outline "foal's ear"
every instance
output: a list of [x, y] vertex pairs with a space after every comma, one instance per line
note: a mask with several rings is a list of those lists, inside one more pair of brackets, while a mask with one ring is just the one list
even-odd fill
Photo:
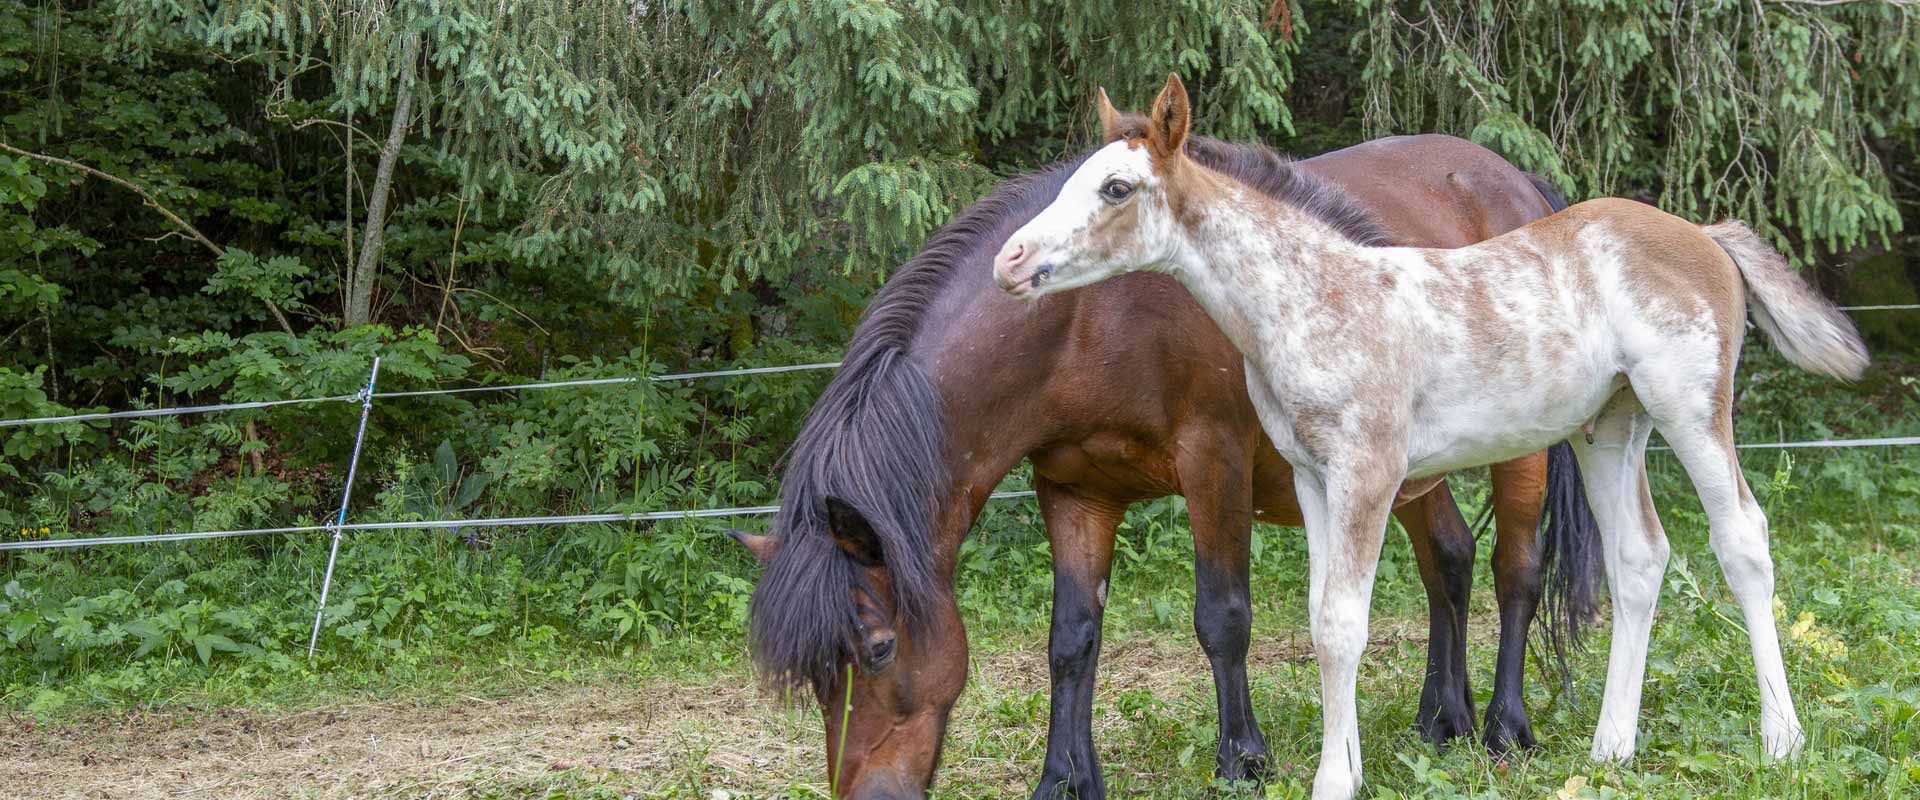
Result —
[[864, 567], [877, 567], [884, 565], [884, 553], [879, 538], [861, 513], [849, 503], [833, 497], [827, 497], [824, 501], [829, 529], [839, 547], [856, 563]]
[[1097, 89], [1096, 105], [1102, 130], [1102, 143], [1111, 143], [1125, 137], [1124, 122], [1121, 114], [1111, 103], [1109, 97], [1103, 86]]
[[762, 567], [766, 566], [773, 558], [779, 549], [780, 541], [770, 536], [758, 535], [729, 528], [727, 535], [750, 551]]
[[1166, 85], [1154, 101], [1148, 129], [1148, 141], [1149, 151], [1156, 161], [1171, 158], [1179, 153], [1189, 132], [1191, 115], [1188, 95], [1183, 83], [1177, 75], [1170, 73]]

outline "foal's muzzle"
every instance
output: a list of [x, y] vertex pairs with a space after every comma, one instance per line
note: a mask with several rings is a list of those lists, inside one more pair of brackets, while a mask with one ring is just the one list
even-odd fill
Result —
[[1035, 258], [1039, 248], [1028, 242], [1009, 241], [1001, 250], [994, 260], [994, 274], [997, 285], [1004, 291], [1016, 297], [1027, 296], [1038, 289], [1053, 277], [1054, 271], [1052, 266], [1039, 264], [1040, 259]]

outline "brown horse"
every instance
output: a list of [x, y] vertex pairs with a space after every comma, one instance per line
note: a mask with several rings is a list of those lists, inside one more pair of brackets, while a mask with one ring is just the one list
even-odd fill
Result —
[[[853, 337], [844, 363], [806, 420], [783, 479], [781, 511], [768, 538], [735, 533], [767, 566], [751, 605], [751, 641], [760, 670], [780, 687], [811, 687], [825, 712], [829, 776], [837, 797], [921, 797], [937, 768], [947, 718], [966, 681], [966, 638], [952, 591], [956, 553], [991, 490], [1021, 459], [1030, 458], [1054, 559], [1054, 609], [1049, 649], [1053, 691], [1046, 763], [1035, 796], [1105, 796], [1091, 735], [1092, 692], [1116, 526], [1130, 503], [1171, 494], [1185, 494], [1196, 548], [1196, 633], [1214, 672], [1220, 716], [1217, 768], [1226, 779], [1255, 776], [1269, 756], [1251, 710], [1245, 666], [1250, 634], [1249, 544], [1252, 521], [1300, 525], [1290, 469], [1261, 434], [1236, 351], [1177, 284], [1160, 275], [1138, 274], [1028, 307], [998, 291], [989, 280], [991, 260], [1008, 236], [1048, 204], [1081, 158], [1008, 182], [945, 226], [879, 293]], [[1471, 244], [1550, 213], [1555, 205], [1523, 174], [1486, 149], [1448, 136], [1384, 139], [1297, 163], [1263, 149], [1197, 138], [1188, 144], [1193, 158], [1246, 177], [1266, 193], [1294, 201], [1359, 239], [1443, 247]], [[1572, 607], [1586, 603], [1593, 561], [1581, 555], [1594, 525], [1577, 502], [1539, 534], [1543, 496], [1553, 505], [1581, 495], [1571, 457], [1538, 453], [1494, 466], [1495, 574], [1501, 612], [1501, 645], [1485, 740], [1495, 751], [1533, 743], [1521, 700], [1526, 633], [1542, 594], [1543, 559], [1558, 549], [1555, 590], [1572, 592]], [[1475, 543], [1444, 482], [1426, 482], [1394, 512], [1412, 538], [1431, 606], [1429, 667], [1417, 723], [1436, 742], [1474, 730], [1463, 638]]]

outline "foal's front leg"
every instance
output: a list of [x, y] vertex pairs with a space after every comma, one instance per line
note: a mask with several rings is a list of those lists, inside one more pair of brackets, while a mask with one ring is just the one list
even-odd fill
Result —
[[1397, 488], [1404, 476], [1404, 461], [1389, 454], [1369, 453], [1339, 462], [1322, 472], [1296, 465], [1296, 491], [1306, 518], [1310, 566], [1310, 624], [1321, 673], [1323, 732], [1322, 754], [1312, 790], [1315, 800], [1348, 800], [1362, 783], [1362, 764], [1357, 717], [1357, 672], [1368, 638], [1370, 602], [1386, 521]]

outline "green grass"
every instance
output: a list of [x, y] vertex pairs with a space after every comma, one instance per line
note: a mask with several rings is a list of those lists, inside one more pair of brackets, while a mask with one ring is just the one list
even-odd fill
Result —
[[[1595, 765], [1586, 758], [1604, 676], [1607, 638], [1603, 629], [1575, 661], [1575, 696], [1558, 696], [1537, 673], [1529, 676], [1527, 704], [1543, 746], [1536, 752], [1500, 763], [1472, 745], [1437, 752], [1411, 731], [1424, 655], [1423, 643], [1406, 641], [1372, 649], [1361, 668], [1361, 724], [1371, 797], [1692, 797], [1909, 797], [1920, 783], [1920, 581], [1915, 519], [1888, 517], [1888, 504], [1833, 491], [1815, 498], [1777, 480], [1771, 487], [1781, 615], [1789, 674], [1810, 740], [1800, 759], [1773, 764], [1759, 752], [1757, 695], [1745, 633], [1706, 543], [1704, 520], [1671, 463], [1655, 465], [1661, 508], [1675, 549], [1653, 639], [1637, 759], [1628, 767]], [[1108, 679], [1096, 699], [1097, 740], [1111, 793], [1117, 797], [1198, 797], [1223, 788], [1210, 782], [1215, 719], [1210, 685], [1200, 659], [1188, 657], [1182, 675], [1146, 685]], [[993, 797], [1029, 787], [1044, 756], [1045, 686], [980, 672], [979, 665], [950, 738], [938, 794], [945, 797]], [[1228, 796], [1305, 797], [1319, 747], [1317, 667], [1305, 659], [1259, 663], [1254, 668], [1253, 698], [1281, 774], [1264, 788], [1225, 792]], [[1256, 575], [1258, 651], [1304, 653], [1302, 559], [1271, 561]], [[1158, 659], [1167, 648], [1192, 648], [1184, 619], [1161, 620], [1148, 587], [1160, 577], [1132, 576], [1130, 586], [1117, 586], [1108, 622], [1108, 653], [1143, 645]], [[1376, 640], [1395, 628], [1424, 634], [1411, 573], [1383, 580], [1373, 630]], [[1482, 709], [1491, 683], [1491, 592], [1483, 569], [1475, 595], [1473, 677]], [[1410, 566], [1403, 538], [1390, 543], [1389, 561]], [[1011, 640], [986, 632], [989, 653]], [[665, 796], [700, 797], [701, 784]], [[814, 786], [821, 777], [805, 773], [795, 783]]]
[[[1595, 765], [1586, 758], [1605, 667], [1605, 630], [1575, 660], [1575, 696], [1562, 696], [1537, 672], [1530, 674], [1527, 704], [1543, 746], [1537, 752], [1498, 763], [1471, 745], [1437, 752], [1410, 731], [1424, 656], [1423, 603], [1404, 536], [1391, 535], [1375, 607], [1374, 646], [1363, 663], [1360, 707], [1369, 797], [1451, 797], [1890, 797], [1912, 793], [1920, 780], [1920, 529], [1909, 507], [1920, 492], [1890, 489], [1915, 478], [1913, 463], [1884, 453], [1800, 463], [1771, 478], [1754, 472], [1756, 491], [1772, 508], [1787, 665], [1810, 741], [1802, 758], [1773, 764], [1759, 754], [1755, 687], [1744, 632], [1706, 544], [1704, 521], [1669, 459], [1655, 458], [1657, 497], [1675, 549], [1654, 634], [1637, 759], [1628, 767]], [[382, 700], [460, 706], [476, 696], [531, 701], [571, 689], [613, 693], [644, 687], [645, 703], [707, 697], [722, 689], [743, 695], [712, 720], [693, 712], [650, 719], [677, 732], [641, 745], [657, 751], [649, 766], [594, 765], [593, 749], [543, 772], [484, 771], [437, 785], [439, 795], [515, 798], [711, 797], [818, 796], [825, 778], [817, 709], [793, 711], [741, 689], [751, 681], [738, 635], [672, 637], [653, 645], [620, 647], [517, 643], [462, 652], [420, 650], [381, 669], [260, 669], [245, 663], [206, 669], [190, 658], [150, 663], [149, 680], [170, 690], [147, 698], [186, 711], [241, 704], [271, 716], [314, 707]], [[1095, 736], [1114, 797], [1295, 797], [1307, 794], [1318, 748], [1317, 673], [1303, 629], [1304, 554], [1295, 531], [1264, 527], [1256, 574], [1256, 636], [1252, 693], [1280, 773], [1264, 787], [1219, 787], [1210, 779], [1215, 719], [1209, 676], [1190, 634], [1191, 569], [1178, 502], [1170, 501], [1133, 518], [1111, 597]], [[936, 790], [939, 797], [999, 797], [1028, 791], [1043, 758], [1046, 712], [1044, 604], [1014, 608], [988, 598], [1031, 595], [1019, 581], [1045, 581], [1043, 567], [1026, 576], [994, 571], [963, 579], [975, 657], [972, 682], [958, 709]], [[1493, 599], [1485, 569], [1476, 580], [1471, 667], [1482, 707], [1491, 683]], [[98, 698], [45, 716], [84, 729], [117, 707]], [[1853, 471], [1881, 477], [1868, 498], [1833, 477]], [[771, 749], [771, 764], [741, 766], [741, 748]], [[1042, 550], [1004, 534], [985, 546]], [[1783, 466], [1778, 456], [1760, 456], [1748, 465]], [[729, 714], [757, 722], [731, 725]], [[384, 796], [409, 796], [401, 785]]]

